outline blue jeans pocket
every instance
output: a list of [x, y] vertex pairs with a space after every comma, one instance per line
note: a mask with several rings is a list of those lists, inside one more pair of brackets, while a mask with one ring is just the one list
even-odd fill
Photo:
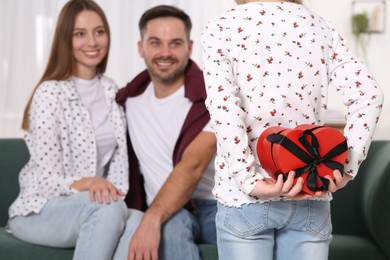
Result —
[[330, 205], [329, 201], [325, 201], [309, 200], [308, 211], [308, 215], [306, 227], [306, 230], [310, 233], [322, 239], [326, 239], [330, 238], [332, 232], [332, 228], [330, 212]]
[[234, 234], [239, 237], [243, 238], [257, 234], [264, 230], [267, 226], [268, 218], [269, 202], [263, 203], [257, 203], [246, 205], [244, 205], [240, 208], [230, 207], [226, 207], [224, 225]]

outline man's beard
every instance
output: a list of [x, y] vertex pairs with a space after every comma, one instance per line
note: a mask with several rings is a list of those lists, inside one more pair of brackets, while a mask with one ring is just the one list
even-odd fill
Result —
[[[188, 61], [187, 61], [180, 67], [179, 67], [174, 71], [168, 75], [163, 77], [155, 70], [153, 66], [149, 66], [149, 72], [154, 79], [165, 85], [167, 85], [171, 83], [173, 83], [184, 74], [185, 69], [188, 63]], [[162, 60], [175, 63], [177, 63], [177, 60], [172, 58], [167, 58]], [[156, 60], [160, 60], [162, 59], [158, 59]]]

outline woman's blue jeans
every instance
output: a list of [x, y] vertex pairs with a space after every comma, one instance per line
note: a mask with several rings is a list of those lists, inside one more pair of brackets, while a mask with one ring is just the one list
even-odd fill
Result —
[[49, 200], [39, 214], [31, 214], [27, 216], [23, 216], [15, 217], [9, 220], [8, 226], [14, 236], [24, 241], [35, 244], [53, 247], [66, 248], [76, 247], [73, 259], [78, 260], [92, 259], [97, 260], [103, 260], [112, 259], [117, 246], [118, 242], [122, 235], [127, 221], [137, 226], [142, 216], [141, 212], [134, 210], [129, 210], [122, 199], [118, 199], [118, 201], [107, 204], [91, 203], [88, 192], [81, 192], [70, 196], [58, 197]]

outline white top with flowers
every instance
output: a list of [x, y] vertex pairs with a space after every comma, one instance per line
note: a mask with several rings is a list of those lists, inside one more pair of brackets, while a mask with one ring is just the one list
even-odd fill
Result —
[[344, 172], [354, 177], [357, 173], [359, 166], [366, 156], [382, 108], [383, 94], [377, 83], [371, 74], [358, 58], [351, 53], [345, 41], [329, 23], [301, 5], [288, 2], [255, 2], [241, 5], [210, 21], [202, 36], [204, 73], [208, 97], [206, 103], [217, 138], [216, 172], [214, 194], [218, 201], [226, 205], [239, 207], [244, 204], [261, 201], [257, 198], [249, 195], [257, 181], [270, 176], [262, 169], [256, 154], [257, 139], [263, 130], [271, 126], [295, 127], [300, 124], [312, 124], [323, 125], [326, 117], [328, 98], [328, 87], [331, 83], [343, 97], [343, 102], [348, 108], [344, 133], [348, 141], [348, 157]]

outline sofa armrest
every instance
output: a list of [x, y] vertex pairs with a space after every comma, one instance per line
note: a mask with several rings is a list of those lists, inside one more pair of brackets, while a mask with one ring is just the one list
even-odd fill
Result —
[[10, 205], [16, 198], [18, 194], [19, 190], [19, 186], [18, 181], [19, 173], [21, 169], [27, 162], [29, 158], [29, 153], [27, 149], [26, 145], [23, 139], [19, 138], [9, 139], [4, 138], [0, 139], [0, 226], [5, 226], [8, 219], [8, 209]]
[[369, 168], [366, 169], [365, 184], [362, 191], [363, 197], [363, 215], [371, 234], [375, 241], [381, 248], [388, 258], [390, 259], [390, 223], [389, 225], [390, 217], [390, 196], [389, 192], [390, 188], [390, 142], [386, 141], [381, 141], [381, 152], [376, 154], [375, 163], [371, 164]]

